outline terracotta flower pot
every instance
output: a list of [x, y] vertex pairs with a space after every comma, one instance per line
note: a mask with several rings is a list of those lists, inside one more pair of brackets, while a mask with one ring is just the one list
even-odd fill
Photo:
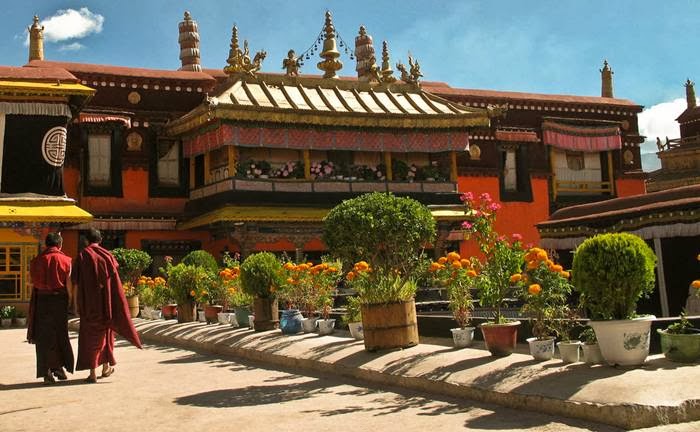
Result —
[[217, 305], [204, 305], [204, 313], [207, 324], [216, 323], [218, 322], [218, 314], [223, 311], [223, 306]]
[[167, 320], [172, 319], [174, 319], [177, 315], [177, 305], [175, 304], [170, 304], [168, 305], [162, 306], [161, 311], [162, 311], [163, 319]]
[[503, 324], [499, 324], [485, 323], [480, 326], [486, 346], [493, 356], [507, 356], [513, 353], [516, 346], [517, 338], [517, 332], [520, 325], [520, 320]]

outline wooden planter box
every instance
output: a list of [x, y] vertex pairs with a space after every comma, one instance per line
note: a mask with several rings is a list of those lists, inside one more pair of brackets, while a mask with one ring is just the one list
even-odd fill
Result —
[[255, 318], [254, 323], [254, 332], [272, 330], [279, 328], [279, 321], [278, 304], [275, 298], [256, 298], [254, 300], [254, 314]]
[[417, 345], [419, 341], [415, 302], [413, 299], [408, 302], [399, 302], [386, 304], [366, 305], [361, 305], [365, 350], [370, 351], [394, 348], [405, 348]]

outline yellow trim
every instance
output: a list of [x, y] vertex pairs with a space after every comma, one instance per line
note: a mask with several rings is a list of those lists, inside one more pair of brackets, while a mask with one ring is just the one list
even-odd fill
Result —
[[384, 152], [384, 160], [386, 173], [386, 178], [389, 182], [393, 180], [393, 170], [391, 152]]
[[309, 180], [311, 180], [311, 168], [310, 153], [309, 149], [304, 149], [303, 151], [304, 173], [304, 179]]
[[228, 166], [229, 174], [230, 177], [234, 177], [236, 174], [236, 161], [235, 148], [233, 145], [229, 145], [228, 147], [227, 145]]
[[7, 202], [0, 202], [0, 222], [37, 222], [82, 223], [92, 221], [93, 217], [91, 214], [83, 210], [71, 202], [47, 202], [43, 201], [31, 202], [24, 202], [11, 201]]
[[453, 182], [457, 182], [458, 178], [457, 159], [457, 155], [455, 151], [451, 151], [450, 154], [450, 181]]
[[612, 151], [608, 150], [610, 151], [607, 151], [608, 171], [610, 187], [610, 192], [611, 196], [615, 196], [616, 193], [615, 188], [614, 170], [613, 163], [613, 158]]
[[23, 94], [42, 95], [54, 95], [69, 96], [73, 95], [86, 96], [91, 96], [95, 94], [95, 90], [80, 84], [68, 84], [48, 83], [25, 81], [0, 81], [0, 94], [15, 94], [19, 93]]

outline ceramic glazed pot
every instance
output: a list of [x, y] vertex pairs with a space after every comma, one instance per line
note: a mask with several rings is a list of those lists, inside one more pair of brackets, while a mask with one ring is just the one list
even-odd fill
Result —
[[467, 327], [463, 328], [455, 328], [451, 329], [452, 336], [454, 345], [457, 348], [461, 348], [470, 346], [473, 342], [475, 327]]
[[311, 318], [303, 318], [301, 322], [302, 324], [302, 328], [304, 333], [312, 333], [316, 331], [316, 322], [318, 318], [313, 317]]
[[335, 325], [335, 319], [318, 319], [317, 322], [319, 333], [319, 335], [328, 335], [333, 333]]
[[487, 349], [495, 356], [508, 356], [514, 351], [517, 341], [517, 331], [521, 323], [520, 320], [503, 324], [483, 324], [480, 326]]
[[249, 327], [248, 317], [250, 314], [250, 308], [247, 306], [234, 306], [234, 310], [236, 317], [237, 322], [240, 327]]
[[664, 330], [658, 329], [657, 331], [660, 336], [661, 344], [661, 349], [665, 357], [673, 362], [690, 363], [700, 360], [700, 333], [686, 334], [671, 334]]
[[298, 309], [287, 309], [282, 312], [280, 320], [280, 328], [283, 334], [296, 334], [302, 332], [302, 316]]
[[217, 315], [217, 319], [219, 324], [230, 324], [230, 319], [232, 314], [228, 312], [219, 312]]
[[604, 359], [609, 365], [632, 366], [643, 365], [649, 352], [651, 324], [655, 316], [646, 316], [630, 320], [591, 321], [587, 324], [593, 328]]
[[559, 349], [561, 360], [566, 363], [571, 363], [578, 362], [579, 358], [581, 342], [579, 341], [566, 341], [564, 342], [558, 342], [557, 345]]
[[169, 304], [171, 305], [166, 305], [161, 308], [162, 315], [165, 320], [174, 319], [177, 315], [177, 305], [175, 304]]
[[530, 353], [535, 360], [539, 360], [543, 361], [552, 359], [554, 355], [555, 349], [554, 338], [549, 338], [541, 340], [535, 337], [526, 339], [529, 345]]
[[585, 363], [590, 364], [599, 364], [604, 362], [600, 349], [599, 345], [596, 343], [592, 344], [588, 344], [584, 343], [582, 345], [584, 360]]
[[218, 322], [218, 314], [222, 312], [224, 306], [216, 305], [204, 305], [204, 314], [207, 324], [215, 323]]
[[364, 337], [362, 322], [354, 322], [348, 324], [348, 329], [349, 327], [350, 334], [354, 339], [358, 340], [362, 340]]

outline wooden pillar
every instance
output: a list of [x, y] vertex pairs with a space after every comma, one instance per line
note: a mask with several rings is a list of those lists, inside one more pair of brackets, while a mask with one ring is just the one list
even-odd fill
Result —
[[608, 174], [610, 185], [610, 190], [611, 196], [615, 196], [615, 180], [613, 176], [614, 176], [613, 162], [612, 152], [610, 149], [607, 153], [608, 169]]
[[393, 180], [392, 159], [392, 153], [390, 152], [384, 152], [384, 161], [386, 168], [386, 177], [387, 181], [391, 181]]
[[229, 145], [228, 147], [227, 145], [228, 164], [228, 168], [229, 176], [227, 177], [235, 177], [236, 175], [236, 161], [237, 163], [235, 156], [235, 146], [231, 145]]
[[206, 185], [211, 183], [211, 174], [210, 170], [211, 166], [210, 159], [211, 154], [212, 153], [208, 152], [204, 154], [204, 184]]
[[654, 246], [655, 252], [657, 259], [657, 273], [661, 307], [663, 317], [668, 317], [670, 312], [669, 311], [668, 297], [667, 290], [665, 282], [665, 278], [663, 258], [662, 248], [661, 243], [661, 239], [657, 237], [654, 237]]
[[311, 179], [311, 169], [310, 152], [308, 149], [304, 149], [303, 152], [304, 173], [304, 177], [307, 181]]
[[457, 182], [458, 178], [457, 163], [457, 155], [455, 151], [451, 151], [450, 154], [450, 181], [453, 182]]
[[553, 201], [556, 201], [557, 197], [557, 184], [556, 175], [554, 167], [554, 151], [552, 146], [549, 146], [549, 151], [550, 167], [552, 183], [552, 189]]
[[189, 186], [191, 190], [196, 188], [195, 187], [195, 155], [191, 155], [189, 159]]

